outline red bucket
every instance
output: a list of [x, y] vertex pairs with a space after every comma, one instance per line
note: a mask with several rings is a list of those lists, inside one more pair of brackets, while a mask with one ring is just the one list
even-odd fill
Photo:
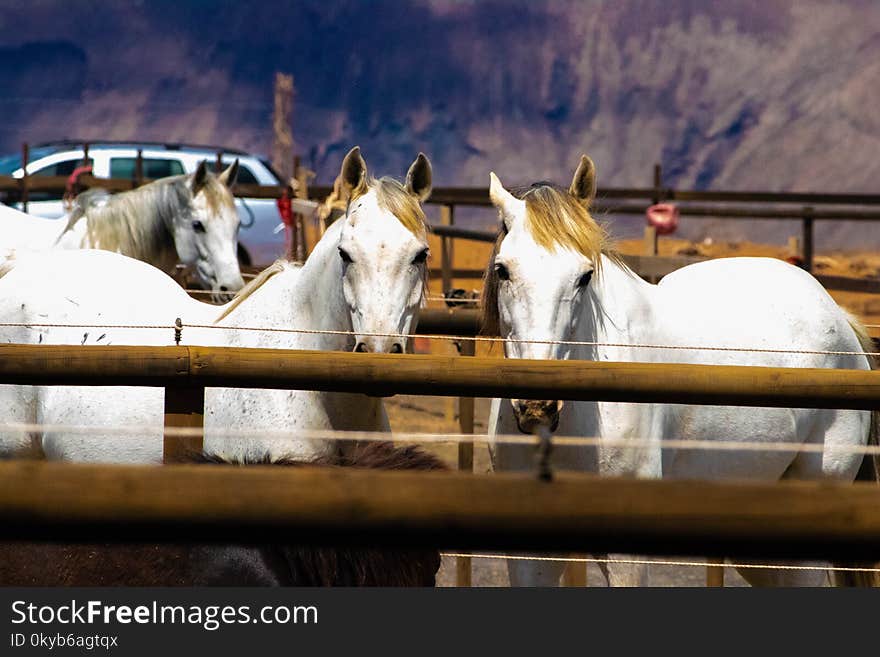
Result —
[[646, 212], [647, 224], [656, 227], [657, 234], [662, 235], [666, 235], [674, 233], [678, 226], [679, 212], [678, 208], [674, 204], [668, 203], [658, 203], [649, 207]]

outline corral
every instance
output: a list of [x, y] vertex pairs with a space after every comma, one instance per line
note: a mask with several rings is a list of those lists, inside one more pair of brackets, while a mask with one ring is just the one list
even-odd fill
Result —
[[[338, 541], [368, 540], [377, 544], [409, 544], [434, 540], [459, 550], [605, 551], [738, 558], [824, 558], [851, 563], [870, 561], [880, 552], [880, 491], [873, 485], [781, 484], [777, 485], [618, 481], [555, 473], [550, 482], [538, 480], [538, 473], [521, 475], [345, 475], [318, 471], [286, 473], [270, 480], [265, 473], [195, 473], [180, 465], [156, 468], [3, 464], [2, 515], [10, 537], [64, 539], [91, 536], [114, 537], [123, 524], [130, 538], [179, 536], [186, 529], [201, 538], [222, 539], [244, 531], [257, 535], [299, 531]], [[146, 385], [166, 388], [166, 453], [171, 461], [181, 438], [198, 443], [205, 386], [315, 389], [394, 394], [460, 396], [458, 414], [463, 434], [474, 432], [474, 397], [521, 397], [786, 407], [877, 409], [880, 384], [877, 372], [602, 363], [504, 361], [484, 355], [493, 340], [477, 338], [474, 311], [462, 308], [425, 311], [417, 340], [436, 333], [457, 341], [464, 356], [291, 353], [188, 347], [0, 347], [0, 383], [31, 385]], [[694, 196], [659, 189], [609, 191], [605, 197], [696, 200], [811, 203], [803, 210], [748, 210], [750, 217], [768, 215], [802, 220], [805, 267], [812, 262], [812, 220], [880, 219], [880, 213], [813, 209], [819, 202], [876, 204], [880, 198], [800, 195]], [[441, 244], [440, 276], [445, 293], [456, 279], [473, 279], [474, 272], [454, 269], [451, 239], [494, 241], [495, 235], [452, 227], [455, 203], [484, 203], [478, 192], [436, 189], [432, 201], [443, 204], [444, 226], [434, 227]], [[638, 273], [656, 278], [690, 261], [648, 255], [629, 260]], [[877, 293], [877, 282], [828, 278], [823, 283], [850, 292]], [[457, 464], [466, 471], [474, 468], [473, 442], [455, 438]], [[740, 217], [747, 210], [695, 208], [692, 213]], [[157, 330], [187, 331], [170, 318], [157, 318]], [[72, 495], [86, 480], [100, 483], [92, 496]], [[462, 555], [458, 583], [470, 582], [468, 557]], [[415, 439], [397, 427], [401, 440]], [[248, 491], [232, 497], [219, 491]]]

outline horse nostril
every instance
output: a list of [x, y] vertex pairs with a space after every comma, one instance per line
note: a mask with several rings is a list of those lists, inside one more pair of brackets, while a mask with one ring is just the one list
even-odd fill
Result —
[[221, 292], [228, 292], [229, 290], [227, 286], [223, 285], [221, 285], [219, 289], [220, 289]]
[[403, 353], [403, 348], [401, 344], [397, 342], [393, 344], [391, 349], [391, 353], [395, 354], [399, 354]]
[[358, 342], [355, 348], [355, 352], [366, 353], [370, 351], [366, 343], [362, 342]]

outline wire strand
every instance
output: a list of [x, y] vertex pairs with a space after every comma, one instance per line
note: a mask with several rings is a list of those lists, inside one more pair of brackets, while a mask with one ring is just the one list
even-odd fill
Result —
[[[857, 351], [811, 350], [747, 347], [721, 347], [713, 346], [642, 344], [638, 343], [619, 343], [595, 341], [549, 340], [432, 334], [377, 332], [359, 332], [344, 330], [241, 326], [234, 326], [211, 324], [195, 324], [183, 323], [182, 328], [298, 334], [327, 335], [341, 335], [353, 337], [374, 337], [417, 338], [453, 341], [465, 341], [495, 343], [512, 343], [558, 345], [685, 351], [815, 355], [858, 356], [880, 357], [880, 351]], [[11, 323], [0, 323], [0, 328], [92, 328], [145, 329], [173, 330], [175, 325], [56, 323]]]
[[[377, 432], [330, 430], [305, 430], [299, 431], [281, 430], [180, 427], [150, 425], [130, 426], [113, 425], [109, 426], [68, 424], [6, 423], [0, 425], [0, 432], [41, 433], [65, 433], [84, 435], [96, 433], [119, 436], [134, 436], [161, 432], [170, 438], [192, 438], [206, 435], [213, 439], [241, 439], [255, 438], [266, 440], [391, 441], [403, 443], [430, 444], [519, 445], [538, 447], [537, 437], [522, 434], [443, 434], [408, 432]], [[758, 452], [776, 452], [880, 455], [880, 445], [849, 445], [829, 446], [813, 443], [741, 441], [725, 440], [686, 440], [676, 439], [654, 440], [634, 438], [613, 438], [566, 436], [552, 436], [553, 447], [648, 448], [735, 452], [741, 451]]]
[[497, 559], [520, 561], [564, 562], [569, 563], [593, 563], [667, 566], [718, 567], [740, 568], [805, 571], [826, 571], [849, 572], [880, 573], [880, 568], [864, 567], [856, 567], [784, 564], [746, 563], [717, 563], [705, 561], [665, 560], [586, 557], [551, 557], [496, 554], [451, 552], [441, 552], [442, 557], [456, 558]]

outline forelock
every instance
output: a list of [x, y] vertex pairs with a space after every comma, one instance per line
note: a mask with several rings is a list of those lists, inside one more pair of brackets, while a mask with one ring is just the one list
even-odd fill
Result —
[[404, 227], [421, 239], [427, 239], [427, 227], [425, 215], [417, 198], [408, 192], [401, 183], [391, 177], [384, 177], [379, 179], [370, 179], [359, 193], [356, 189], [349, 203], [353, 203], [359, 198], [371, 191], [375, 192], [377, 203], [379, 207], [393, 214]]
[[235, 210], [235, 203], [234, 196], [226, 185], [221, 182], [216, 174], [208, 172], [205, 183], [199, 193], [204, 196], [208, 209], [212, 216], [219, 214], [222, 209]]
[[569, 192], [551, 184], [542, 182], [514, 193], [526, 203], [525, 227], [537, 244], [550, 251], [554, 251], [557, 247], [568, 248], [590, 259], [598, 269], [601, 260], [600, 256], [611, 251], [611, 243], [606, 231], [593, 219], [586, 204], [572, 196]]

